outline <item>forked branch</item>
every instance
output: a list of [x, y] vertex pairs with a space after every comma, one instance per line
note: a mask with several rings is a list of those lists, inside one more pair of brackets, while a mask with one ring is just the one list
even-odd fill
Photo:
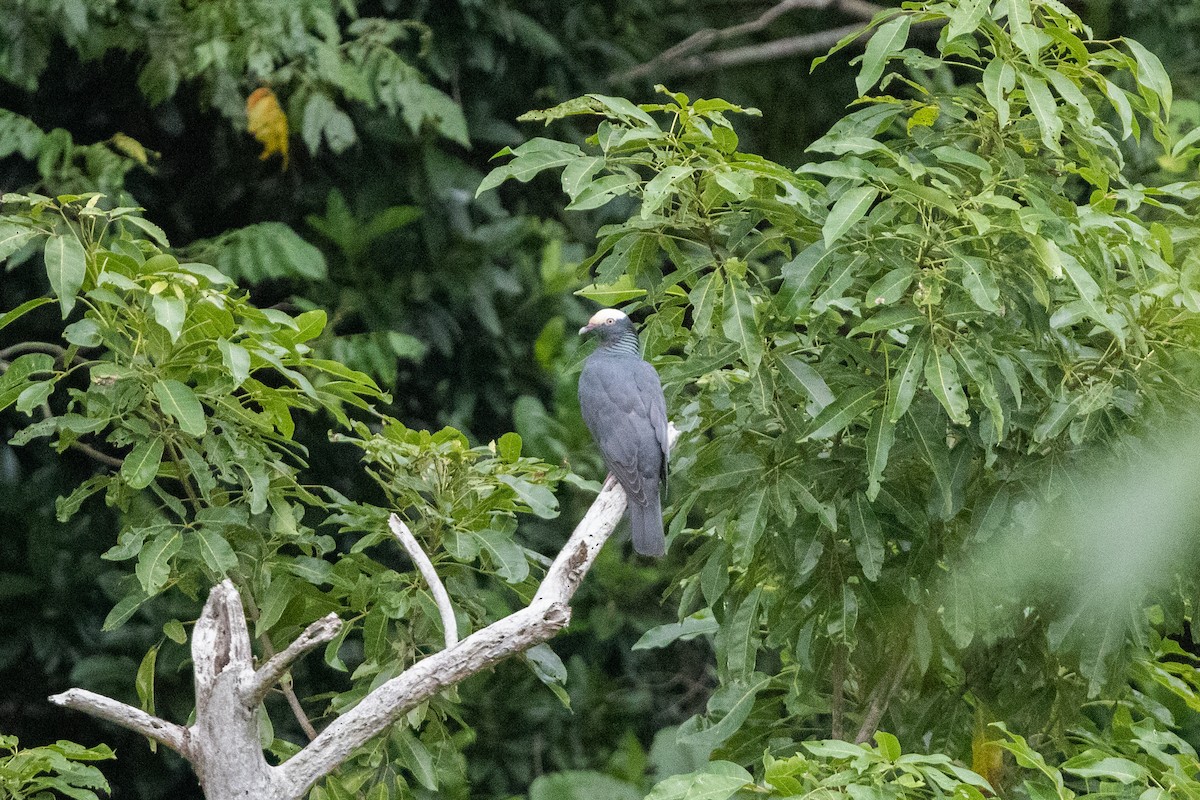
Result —
[[[107, 719], [171, 747], [190, 761], [209, 800], [255, 797], [261, 800], [299, 800], [320, 779], [334, 770], [354, 752], [423, 701], [481, 671], [550, 639], [570, 621], [570, 600], [626, 509], [626, 495], [617, 483], [608, 481], [547, 571], [530, 605], [458, 641], [453, 611], [444, 588], [431, 563], [403, 523], [393, 516], [389, 526], [425, 577], [442, 617], [447, 646], [374, 689], [289, 760], [275, 767], [267, 764], [258, 740], [258, 714], [262, 698], [300, 656], [336, 636], [343, 624], [333, 614], [311, 624], [298, 638], [256, 670], [242, 600], [232, 582], [226, 580], [213, 588], [192, 636], [197, 704], [195, 724], [186, 729], [111, 699], [75, 688], [50, 699], [55, 703]], [[679, 434], [672, 426], [669, 439], [672, 446]]]

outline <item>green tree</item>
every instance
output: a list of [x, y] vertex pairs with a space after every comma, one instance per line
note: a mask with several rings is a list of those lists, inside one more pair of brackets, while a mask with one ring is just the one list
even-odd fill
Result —
[[[1195, 181], [1143, 185], [1126, 178], [1127, 141], [1179, 156], [1195, 138], [1171, 123], [1172, 85], [1159, 59], [1134, 40], [1098, 41], [1074, 13], [1054, 1], [913, 3], [878, 15], [860, 64], [858, 106], [808, 149], [823, 158], [793, 170], [740, 150], [732, 115], [758, 111], [661, 89], [666, 101], [641, 105], [595, 93], [525, 117], [550, 122], [580, 114], [601, 118], [586, 147], [540, 137], [513, 149], [479, 190], [560, 167], [570, 209], [585, 210], [628, 196], [638, 211], [601, 231], [589, 298], [648, 309], [643, 337], [662, 374], [682, 440], [674, 460], [671, 532], [690, 553], [679, 598], [680, 619], [713, 614], [719, 689], [680, 737], [741, 764], [790, 755], [815, 732], [867, 743], [884, 723], [910, 748], [922, 743], [962, 759], [994, 737], [1016, 752], [1024, 743], [986, 727], [992, 719], [1037, 736], [1043, 747], [1072, 755], [1088, 698], [1129, 698], [1130, 666], [1157, 662], [1156, 641], [1185, 631], [1194, 587], [1192, 550], [1179, 546], [1136, 591], [1080, 592], [1072, 580], [1080, 542], [1039, 529], [1036, 509], [1069, 489], [1073, 470], [1102, 448], [1123, 458], [1162, 410], [1193, 399], [1196, 356]], [[940, 25], [935, 55], [908, 45], [911, 31]], [[1128, 724], [1114, 719], [1100, 737], [1111, 747], [1129, 739]], [[1133, 699], [1134, 726], [1157, 728], [1149, 707]], [[654, 797], [700, 796], [699, 790], [663, 786]], [[1146, 578], [1133, 564], [1112, 580]], [[893, 761], [900, 751], [881, 740], [879, 752]], [[864, 766], [861, 748], [838, 752]], [[771, 784], [782, 795], [800, 791], [787, 782]], [[816, 770], [801, 756], [794, 770]]]

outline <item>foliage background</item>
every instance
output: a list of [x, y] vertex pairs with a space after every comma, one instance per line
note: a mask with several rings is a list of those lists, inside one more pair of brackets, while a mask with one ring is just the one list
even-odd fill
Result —
[[[141, 204], [177, 247], [201, 260], [216, 252], [258, 305], [329, 312], [329, 332], [317, 343], [322, 353], [372, 374], [393, 394], [393, 414], [412, 428], [454, 425], [482, 444], [511, 429], [524, 436], [526, 452], [599, 478], [599, 466], [574, 409], [575, 331], [592, 306], [571, 294], [589, 280], [577, 266], [595, 248], [595, 231], [631, 210], [618, 203], [591, 214], [562, 214], [563, 197], [553, 176], [474, 197], [494, 151], [540, 133], [513, 122], [520, 114], [593, 90], [651, 101], [651, 83], [610, 85], [606, 77], [648, 59], [697, 30], [740, 19], [741, 6], [653, 1], [526, 3], [265, 2], [179, 3], [145, 0], [120, 8], [103, 0], [13, 1], [0, 22], [0, 191], [30, 188], [49, 194], [98, 190]], [[571, 631], [554, 645], [567, 667], [571, 712], [521, 664], [509, 664], [465, 686], [466, 758], [474, 797], [525, 793], [540, 775], [585, 768], [632, 779], [690, 769], [695, 756], [677, 748], [670, 728], [705, 710], [717, 668], [703, 638], [652, 651], [631, 648], [646, 629], [676, 620], [678, 549], [665, 564], [637, 564], [611, 548], [588, 581]], [[188, 618], [188, 607], [160, 607], [113, 633], [98, 633], [114, 597], [117, 567], [99, 557], [114, 541], [117, 519], [96, 503], [65, 526], [54, 519], [54, 501], [94, 471], [87, 459], [62, 459], [40, 447], [0, 447], [1, 598], [10, 606], [0, 644], [0, 730], [35, 744], [59, 738], [112, 744], [122, 758], [104, 772], [131, 797], [196, 792], [189, 772], [169, 755], [151, 756], [137, 738], [52, 709], [42, 698], [73, 684], [134, 701], [130, 677], [168, 618]], [[843, 53], [810, 78], [805, 58], [667, 81], [676, 90], [763, 109], [763, 119], [736, 122], [743, 149], [794, 167], [814, 157], [804, 149], [846, 113], [856, 74]], [[1133, 36], [1162, 57], [1175, 87], [1177, 125], [1200, 122], [1192, 44], [1200, 37], [1200, 17], [1189, 2], [1095, 2], [1078, 9], [1100, 37]], [[246, 132], [246, 97], [263, 85], [273, 89], [290, 121], [288, 168]], [[358, 470], [355, 451], [326, 443], [320, 422], [297, 436], [311, 448], [314, 480], [342, 487]], [[182, 654], [163, 650], [158, 687], [160, 712], [183, 719], [190, 690]], [[40, 271], [25, 265], [3, 275], [0, 308], [11, 308], [46, 291]], [[528, 526], [527, 541], [549, 553], [589, 496], [567, 495], [560, 519]], [[1194, 174], [1196, 164], [1165, 162], [1130, 152], [1134, 176], [1151, 183]], [[790, 33], [827, 27], [822, 13], [798, 13], [784, 22]], [[47, 337], [34, 318], [5, 331], [5, 342]], [[27, 420], [9, 409], [0, 419], [6, 442]], [[307, 668], [315, 685], [340, 677], [315, 663]]]

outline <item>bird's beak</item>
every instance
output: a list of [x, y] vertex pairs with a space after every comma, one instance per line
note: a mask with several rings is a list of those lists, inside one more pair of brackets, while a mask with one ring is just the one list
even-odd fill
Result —
[[579, 336], [583, 336], [589, 333], [594, 329], [595, 325], [589, 324], [580, 328], [578, 332]]

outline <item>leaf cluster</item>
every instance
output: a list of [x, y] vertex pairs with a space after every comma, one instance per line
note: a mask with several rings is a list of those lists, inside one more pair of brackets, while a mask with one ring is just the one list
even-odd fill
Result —
[[[809, 150], [820, 159], [794, 170], [739, 151], [731, 104], [661, 90], [671, 102], [641, 105], [593, 94], [532, 116], [548, 121], [585, 113], [602, 117], [588, 147], [539, 138], [511, 150], [480, 190], [557, 168], [573, 209], [589, 209], [629, 197], [639, 211], [602, 230], [586, 297], [650, 309], [642, 339], [664, 378], [673, 419], [686, 434], [675, 457], [671, 532], [694, 544], [680, 601], [680, 618], [709, 608], [720, 626], [714, 640], [722, 688], [710, 699], [708, 722], [689, 733], [744, 759], [768, 738], [774, 746], [827, 724], [844, 736], [842, 713], [870, 728], [868, 708], [887, 704], [908, 675], [926, 689], [919, 705], [935, 715], [937, 688], [969, 686], [978, 698], [1003, 698], [1005, 715], [1034, 727], [1050, 723], [1082, 695], [1109, 685], [1141, 640], [1146, 619], [1107, 623], [1111, 638], [1062, 637], [1070, 612], [1050, 593], [1014, 586], [985, 544], [1000, 532], [1029, 531], [1031, 509], [1064, 490], [1056, 477], [1095, 444], [1121, 442], [1161, 409], [1194, 395], [1188, 380], [1195, 353], [1196, 310], [1189, 277], [1194, 257], [1178, 246], [1194, 239], [1195, 183], [1144, 186], [1125, 180], [1122, 140], [1149, 131], [1164, 150], [1187, 146], [1167, 124], [1173, 92], [1160, 62], [1135, 41], [1094, 41], [1080, 19], [1058, 2], [964, 0], [912, 4], [880, 15], [860, 67], [859, 90], [892, 87], [892, 92], [867, 96]], [[928, 715], [911, 728], [962, 743], [965, 725]], [[911, 25], [942, 23], [935, 55], [907, 45]], [[1071, 557], [1050, 541], [1045, 564]], [[1023, 654], [997, 666], [991, 648]]]

